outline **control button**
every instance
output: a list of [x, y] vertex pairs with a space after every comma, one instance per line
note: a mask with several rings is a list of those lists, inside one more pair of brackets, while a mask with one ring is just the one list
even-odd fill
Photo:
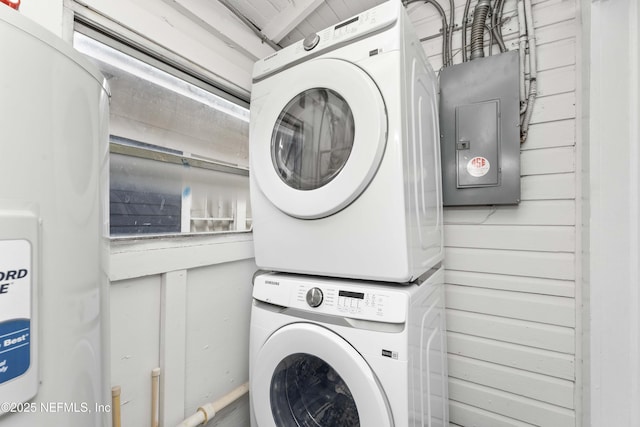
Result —
[[303, 47], [305, 51], [309, 51], [316, 47], [320, 40], [320, 36], [316, 33], [313, 33], [305, 38], [303, 41]]
[[317, 307], [321, 305], [323, 300], [323, 294], [320, 288], [314, 287], [307, 292], [306, 296], [306, 300], [309, 306], [313, 307]]

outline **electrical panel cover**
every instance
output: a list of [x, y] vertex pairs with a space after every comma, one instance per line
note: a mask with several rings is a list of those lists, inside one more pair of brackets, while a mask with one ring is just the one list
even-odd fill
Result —
[[519, 108], [519, 59], [517, 50], [483, 58], [444, 68], [440, 74], [440, 121], [443, 185], [443, 205], [448, 206], [473, 205], [516, 204], [520, 202], [520, 131]]

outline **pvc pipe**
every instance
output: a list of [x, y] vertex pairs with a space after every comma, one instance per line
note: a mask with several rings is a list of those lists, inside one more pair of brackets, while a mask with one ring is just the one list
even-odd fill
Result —
[[159, 383], [160, 369], [161, 368], [157, 367], [152, 370], [152, 386], [151, 409], [151, 427], [158, 427], [159, 423]]
[[112, 401], [111, 405], [112, 413], [112, 427], [121, 427], [121, 406], [120, 402], [121, 386], [113, 386], [112, 389]]
[[196, 413], [195, 413], [180, 423], [177, 427], [195, 427], [209, 422], [216, 414], [218, 412], [249, 392], [249, 383], [246, 382], [214, 402], [208, 403], [198, 408]]

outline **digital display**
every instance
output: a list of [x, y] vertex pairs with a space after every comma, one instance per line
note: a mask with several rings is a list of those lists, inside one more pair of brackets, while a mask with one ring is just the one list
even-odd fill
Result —
[[346, 21], [341, 23], [335, 26], [334, 31], [346, 26], [359, 20], [359, 16], [358, 16]]
[[342, 297], [347, 297], [351, 298], [364, 299], [364, 293], [347, 291], [341, 291], [343, 290], [339, 291], [339, 296]]

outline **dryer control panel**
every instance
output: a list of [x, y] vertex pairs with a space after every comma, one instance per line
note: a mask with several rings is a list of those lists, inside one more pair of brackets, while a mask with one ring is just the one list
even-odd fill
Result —
[[343, 45], [352, 40], [391, 26], [396, 22], [403, 8], [399, 3], [391, 2], [386, 2], [360, 14], [311, 35], [300, 41], [257, 61], [254, 66], [253, 77], [254, 82], [274, 73], [288, 65], [293, 64]]
[[355, 281], [327, 278], [313, 278], [282, 274], [265, 274], [257, 276], [254, 280], [253, 297], [260, 301], [284, 307], [355, 319], [376, 321], [390, 323], [405, 323], [409, 297], [404, 287], [394, 287], [377, 284], [373, 285], [368, 285]]

